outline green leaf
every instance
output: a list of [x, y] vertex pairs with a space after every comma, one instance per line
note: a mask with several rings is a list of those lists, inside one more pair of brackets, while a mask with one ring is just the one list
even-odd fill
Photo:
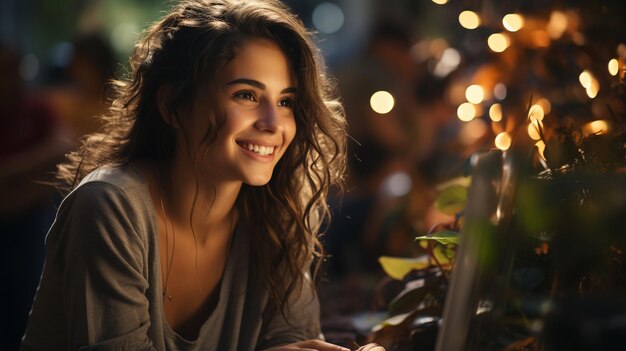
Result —
[[448, 257], [447, 252], [447, 248], [443, 246], [438, 245], [434, 247], [433, 252], [434, 255], [437, 260], [442, 267], [447, 269], [451, 269], [453, 264], [452, 259]]
[[459, 240], [459, 233], [452, 231], [441, 231], [427, 236], [421, 236], [416, 238], [416, 240], [435, 240], [444, 245], [453, 244], [458, 244]]
[[452, 185], [447, 187], [441, 191], [435, 202], [435, 207], [442, 213], [450, 215], [454, 215], [464, 209], [466, 205], [467, 199], [467, 187], [460, 185]]
[[398, 280], [402, 280], [406, 274], [413, 270], [419, 270], [427, 268], [429, 265], [428, 256], [424, 256], [417, 258], [407, 258], [384, 256], [379, 257], [379, 262], [387, 275], [394, 279]]

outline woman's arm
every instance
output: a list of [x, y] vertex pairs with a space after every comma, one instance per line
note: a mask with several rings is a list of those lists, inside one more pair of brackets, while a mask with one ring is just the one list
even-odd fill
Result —
[[152, 343], [146, 334], [151, 322], [148, 310], [149, 304], [145, 294], [150, 285], [146, 279], [147, 261], [146, 247], [137, 232], [135, 226], [137, 215], [131, 203], [122, 190], [111, 184], [100, 182], [91, 182], [77, 188], [63, 203], [46, 240], [46, 262], [40, 286], [31, 314], [22, 349], [31, 349], [51, 342], [58, 344], [65, 341], [65, 349], [90, 349], [109, 350], [132, 349], [152, 349]]
[[302, 291], [298, 296], [292, 293], [285, 307], [285, 315], [283, 316], [279, 307], [275, 306], [267, 307], [263, 317], [263, 325], [259, 341], [256, 349], [261, 350], [278, 345], [282, 345], [312, 339], [322, 339], [320, 324], [320, 314], [319, 301], [310, 283], [310, 275], [307, 273], [303, 282]]

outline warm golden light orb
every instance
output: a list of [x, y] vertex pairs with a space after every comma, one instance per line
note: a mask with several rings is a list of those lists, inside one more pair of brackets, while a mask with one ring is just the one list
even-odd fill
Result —
[[443, 5], [447, 3], [449, 1], [447, 0], [432, 0], [432, 2], [439, 5]]
[[503, 33], [495, 33], [491, 35], [490, 35], [488, 39], [488, 45], [491, 50], [495, 52], [502, 52], [506, 50], [509, 46], [510, 44], [509, 36]]
[[464, 28], [469, 29], [474, 29], [478, 28], [479, 25], [480, 27], [480, 18], [476, 13], [472, 11], [467, 10], [460, 13], [458, 18], [459, 22]]
[[619, 70], [619, 64], [618, 60], [614, 58], [615, 59], [611, 59], [608, 64], [608, 69], [609, 73], [613, 76], [615, 76], [618, 74]]
[[484, 92], [483, 88], [479, 85], [473, 84], [475, 85], [470, 85], [466, 90], [465, 94], [466, 98], [469, 102], [474, 104], [478, 104], [482, 102], [484, 98]]
[[539, 129], [541, 125], [541, 121], [530, 121], [532, 122], [528, 124], [527, 130], [529, 137], [534, 140], [540, 140], [541, 136], [539, 132]]
[[579, 80], [581, 84], [584, 88], [588, 88], [591, 84], [592, 80], [592, 76], [589, 71], [585, 70], [579, 75]]
[[380, 114], [384, 114], [388, 113], [393, 109], [395, 102], [393, 96], [389, 92], [385, 91], [377, 91], [371, 96], [370, 101], [370, 105], [373, 111]]
[[546, 115], [550, 114], [551, 110], [551, 105], [550, 101], [545, 98], [541, 98], [537, 100], [536, 104], [542, 107], [543, 110], [545, 115]]
[[587, 87], [586, 88], [586, 92], [590, 99], [591, 97], [592, 99], [596, 97], [599, 91], [599, 83], [594, 79], [592, 79], [591, 84]]
[[532, 105], [529, 111], [529, 115], [528, 118], [532, 121], [542, 121], [545, 115], [545, 114], [544, 110], [542, 106], [538, 104], [533, 104], [535, 105]]
[[503, 150], [507, 150], [511, 147], [512, 140], [511, 136], [506, 132], [501, 132], [496, 136], [495, 141], [495, 146], [499, 149], [505, 151]]
[[502, 120], [502, 112], [501, 105], [497, 103], [495, 104], [494, 104], [490, 107], [489, 112], [490, 119], [495, 122], [498, 122]]
[[474, 105], [468, 102], [467, 102], [460, 105], [457, 110], [457, 115], [460, 120], [466, 122], [471, 121], [476, 115], [476, 109]]
[[511, 32], [515, 32], [521, 29], [524, 25], [524, 19], [521, 15], [517, 14], [508, 14], [503, 17], [502, 21], [503, 25], [507, 30]]
[[538, 150], [538, 152], [541, 158], [545, 161], [546, 159], [544, 154], [545, 148], [546, 146], [544, 141], [542, 140], [538, 140], [535, 144]]

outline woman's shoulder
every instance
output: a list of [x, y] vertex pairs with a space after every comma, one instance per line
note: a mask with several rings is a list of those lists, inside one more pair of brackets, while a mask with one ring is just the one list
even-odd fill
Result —
[[75, 198], [101, 200], [112, 197], [119, 198], [123, 198], [134, 206], [139, 207], [150, 206], [150, 195], [147, 184], [142, 175], [132, 164], [118, 166], [110, 165], [100, 167], [93, 171], [83, 178], [79, 185], [68, 194], [67, 198]]
[[141, 173], [131, 164], [119, 166], [104, 166], [95, 170], [82, 179], [79, 185], [70, 192], [63, 201], [60, 208], [60, 212], [66, 209], [75, 212], [81, 212], [87, 215], [93, 212], [117, 213], [123, 215], [135, 217], [137, 224], [147, 224], [153, 221], [152, 214], [152, 203], [148, 187]]
[[108, 165], [100, 167], [96, 169], [83, 178], [77, 188], [89, 183], [97, 182], [110, 184], [116, 187], [123, 189], [131, 188], [135, 186], [141, 186], [145, 184], [143, 177], [131, 163], [123, 165]]
[[[139, 238], [139, 242], [145, 243], [155, 229], [155, 222], [149, 192], [139, 173], [130, 166], [115, 167], [111, 166], [105, 166], [97, 169], [85, 177], [76, 188], [65, 197], [60, 206], [54, 223], [47, 237], [47, 243], [55, 237], [57, 241], [64, 237], [82, 238], [89, 241], [114, 235], [117, 241], [121, 239], [133, 241], [133, 237]], [[131, 232], [137, 234], [128, 236]]]

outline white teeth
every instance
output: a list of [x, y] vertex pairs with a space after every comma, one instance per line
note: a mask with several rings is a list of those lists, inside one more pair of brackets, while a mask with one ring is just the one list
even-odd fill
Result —
[[245, 149], [252, 151], [258, 154], [263, 156], [272, 154], [274, 151], [274, 147], [272, 146], [265, 146], [253, 144], [243, 143], [239, 144]]

